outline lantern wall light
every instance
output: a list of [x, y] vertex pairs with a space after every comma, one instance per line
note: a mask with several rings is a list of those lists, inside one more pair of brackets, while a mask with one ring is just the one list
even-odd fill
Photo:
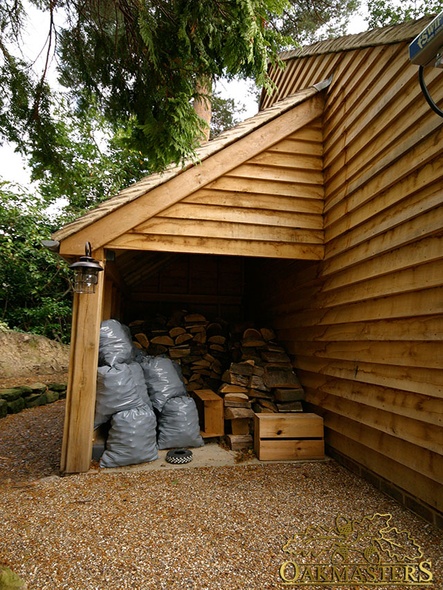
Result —
[[95, 288], [98, 282], [98, 276], [99, 272], [104, 270], [98, 261], [91, 257], [91, 246], [90, 242], [86, 242], [85, 247], [85, 255], [80, 257], [78, 261], [68, 267], [74, 271], [74, 280], [73, 289], [75, 293], [91, 294], [95, 293]]

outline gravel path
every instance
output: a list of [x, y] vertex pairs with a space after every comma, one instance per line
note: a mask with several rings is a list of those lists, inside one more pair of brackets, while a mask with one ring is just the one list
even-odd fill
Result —
[[[435, 590], [443, 589], [443, 534], [334, 462], [271, 464], [241, 464], [237, 466], [169, 470], [113, 472], [103, 470], [62, 478], [56, 475], [60, 449], [64, 402], [26, 411], [0, 421], [1, 490], [0, 503], [0, 562], [9, 566], [27, 582], [30, 590], [110, 590], [114, 589], [149, 590], [263, 590], [283, 587], [279, 575], [280, 564], [292, 557], [282, 547], [295, 536], [291, 547], [298, 556], [307, 547], [301, 535], [308, 527], [329, 532], [342, 525], [376, 514], [391, 514], [390, 526], [398, 541], [406, 542], [408, 531], [422, 552], [421, 560], [431, 561]], [[330, 584], [312, 585], [308, 588], [331, 589]], [[380, 530], [387, 517], [376, 517]], [[398, 584], [387, 588], [412, 588]], [[360, 589], [372, 587], [359, 584]]]

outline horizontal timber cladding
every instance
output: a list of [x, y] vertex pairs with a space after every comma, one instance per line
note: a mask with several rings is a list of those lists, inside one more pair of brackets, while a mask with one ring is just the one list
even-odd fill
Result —
[[323, 214], [324, 199], [323, 180], [323, 151], [321, 122], [317, 119], [272, 145], [226, 173], [150, 218], [140, 223], [109, 243], [107, 247], [183, 252], [309, 259], [322, 259], [324, 249]]
[[[309, 410], [324, 416], [326, 445], [414, 496], [438, 512], [443, 512], [443, 153], [443, 120], [433, 113], [422, 96], [417, 77], [417, 68], [408, 62], [407, 41], [321, 55], [302, 55], [287, 60], [287, 68], [276, 76], [280, 99], [319, 79], [333, 75], [324, 110], [325, 254], [322, 261], [255, 261], [249, 269], [247, 283], [255, 297], [256, 313], [268, 319], [289, 352], [306, 392]], [[426, 68], [426, 81], [435, 102], [443, 101], [443, 78], [436, 69]]]
[[[65, 257], [84, 253], [84, 241], [90, 241], [94, 248], [135, 249], [216, 254], [243, 255], [243, 242], [250, 256], [279, 256], [318, 259], [323, 256], [323, 200], [322, 120], [325, 97], [325, 85], [302, 90], [293, 97], [236, 127], [210, 142], [203, 144], [197, 151], [198, 161], [188, 161], [184, 167], [173, 166], [162, 174], [154, 174], [141, 180], [55, 233], [53, 237], [60, 242], [60, 254]], [[277, 226], [282, 223], [286, 214], [300, 213], [298, 217], [292, 219], [293, 232], [289, 240], [270, 230], [262, 245], [255, 235], [249, 241], [244, 237], [249, 225], [258, 225], [254, 218], [243, 221], [244, 228], [237, 227], [230, 233], [225, 227], [215, 241], [211, 241], [213, 228], [198, 217], [192, 221], [202, 228], [200, 236], [193, 228], [189, 236], [183, 231], [183, 244], [177, 233], [177, 226], [169, 225], [169, 231], [159, 231], [157, 224], [152, 233], [137, 233], [136, 228], [149, 219], [171, 219], [162, 217], [164, 213], [174, 216], [174, 206], [183, 203], [186, 208], [176, 212], [178, 220], [183, 220], [182, 215], [199, 207], [190, 199], [202, 197], [199, 192], [205, 189], [240, 198], [238, 208], [243, 207], [259, 214], [258, 224], [267, 225], [266, 211], [280, 211]], [[227, 244], [231, 235], [238, 236], [239, 244]], [[275, 197], [282, 197], [282, 204], [276, 206]], [[217, 221], [219, 225], [232, 223], [229, 218], [225, 221]], [[265, 196], [274, 196], [273, 202], [266, 202]], [[256, 194], [259, 198], [256, 205], [253, 200]], [[184, 231], [193, 225], [183, 225]], [[238, 218], [231, 221], [237, 225]]]

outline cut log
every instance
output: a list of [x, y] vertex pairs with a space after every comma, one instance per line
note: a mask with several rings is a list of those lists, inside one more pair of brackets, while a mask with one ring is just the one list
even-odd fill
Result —
[[194, 373], [190, 376], [189, 381], [189, 382], [193, 382], [196, 381], [201, 380], [201, 376], [199, 374], [195, 373]]
[[253, 446], [253, 440], [251, 435], [237, 435], [231, 434], [226, 436], [226, 440], [228, 445], [231, 450], [236, 451], [252, 448]]
[[254, 364], [253, 369], [253, 375], [260, 376], [258, 377], [263, 377], [265, 368], [262, 366], [261, 366]]
[[301, 401], [293, 401], [295, 402], [279, 403], [276, 404], [279, 412], [285, 413], [294, 412], [303, 412], [303, 407]]
[[249, 435], [250, 433], [250, 420], [248, 419], [234, 419], [232, 420], [231, 421], [231, 426], [232, 434], [235, 435]]
[[189, 355], [190, 355], [190, 348], [185, 346], [186, 347], [170, 347], [168, 352], [171, 359], [180, 359]]
[[273, 414], [274, 412], [271, 410], [267, 408], [265, 408], [259, 404], [257, 403], [253, 403], [252, 406], [252, 408], [255, 414], [264, 413], [269, 413]]
[[218, 392], [222, 395], [233, 393], [233, 394], [238, 393], [242, 393], [247, 394], [248, 390], [246, 387], [244, 387], [237, 385], [225, 383], [224, 383], [219, 387]]
[[201, 375], [210, 376], [212, 371], [206, 368], [201, 367], [193, 370], [197, 374]]
[[263, 408], [276, 413], [278, 412], [278, 409], [276, 405], [272, 401], [263, 399], [258, 399], [260, 400], [257, 400], [259, 405]]
[[273, 398], [272, 394], [270, 392], [266, 392], [252, 389], [248, 389], [248, 396], [251, 398], [272, 400]]
[[190, 393], [204, 389], [205, 387], [204, 383], [201, 381], [194, 381], [187, 384], [186, 385], [186, 390]]
[[299, 381], [293, 370], [287, 368], [274, 365], [269, 365], [265, 367], [264, 382], [269, 389], [280, 388], [302, 388]]
[[254, 328], [248, 328], [243, 332], [242, 339], [243, 340], [258, 340], [263, 341], [263, 337], [260, 331]]
[[250, 418], [253, 418], [254, 414], [253, 409], [245, 408], [224, 408], [224, 418], [227, 420]]
[[[223, 368], [221, 363], [218, 359], [214, 359], [212, 363], [211, 364], [211, 368], [214, 372], [215, 371], [221, 375], [222, 373]], [[207, 360], [206, 357], [205, 360]], [[210, 356], [209, 354], [208, 356]]]
[[251, 403], [248, 399], [248, 401], [234, 401], [224, 398], [224, 407], [227, 408], [227, 407], [232, 408], [251, 408]]
[[267, 341], [273, 340], [276, 338], [276, 334], [275, 333], [272, 329], [268, 328], [260, 328], [260, 332], [264, 340]]
[[269, 390], [265, 383], [263, 378], [257, 375], [252, 375], [249, 382], [249, 387], [256, 390], [268, 392]]
[[277, 344], [272, 342], [268, 342], [267, 345], [267, 350], [271, 352], [273, 352], [286, 353], [285, 349], [281, 346]]
[[242, 340], [241, 347], [246, 349], [251, 348], [261, 348], [266, 346], [266, 342], [262, 339], [258, 339], [254, 340], [250, 339], [252, 340]]
[[209, 360], [202, 358], [193, 362], [192, 366], [193, 370], [195, 368], [207, 368], [211, 367], [211, 363], [212, 364]]
[[225, 352], [225, 347], [221, 345], [217, 344], [211, 344], [213, 343], [209, 344], [209, 347], [211, 351], [221, 352]]
[[180, 334], [175, 338], [175, 344], [178, 345], [182, 344], [189, 341], [193, 339], [193, 337], [191, 334], [184, 332], [186, 333]]
[[169, 336], [173, 339], [182, 334], [185, 334], [186, 332], [185, 328], [184, 328], [180, 326], [176, 326], [176, 327], [171, 328], [169, 332]]
[[224, 399], [228, 401], [239, 402], [246, 402], [250, 403], [251, 401], [249, 397], [245, 394], [240, 393], [236, 394], [225, 394]]
[[235, 363], [231, 363], [229, 370], [229, 371], [238, 375], [251, 376], [253, 375], [254, 371], [254, 364], [253, 362], [245, 361], [247, 362]]
[[202, 330], [197, 332], [192, 336], [191, 334], [191, 338], [193, 338], [194, 342], [201, 344], [203, 344], [205, 343], [207, 338], [205, 330]]
[[156, 356], [164, 354], [168, 352], [168, 348], [169, 347], [158, 344], [154, 344], [153, 345], [152, 340], [147, 351], [149, 355]]
[[208, 342], [210, 343], [222, 345], [222, 346], [226, 344], [226, 337], [222, 335], [214, 335], [208, 337]]
[[170, 346], [174, 346], [174, 340], [168, 335], [159, 335], [151, 339], [151, 343], [157, 345]]
[[277, 364], [283, 364], [287, 365], [292, 368], [290, 359], [285, 352], [280, 352], [268, 351], [264, 351], [260, 354], [265, 362]]
[[274, 397], [277, 402], [290, 402], [301, 401], [305, 399], [305, 393], [302, 388], [294, 389], [284, 389], [278, 388], [274, 390]]
[[193, 334], [199, 333], [202, 332], [206, 333], [206, 330], [205, 325], [192, 325], [194, 326], [189, 326], [187, 327], [187, 331]]
[[222, 376], [222, 380], [226, 383], [232, 385], [236, 385], [241, 386], [245, 388], [249, 385], [249, 377], [245, 376], [239, 375], [228, 370], [226, 370]]
[[146, 349], [149, 347], [149, 340], [145, 333], [138, 333], [134, 335], [134, 337], [141, 346]]

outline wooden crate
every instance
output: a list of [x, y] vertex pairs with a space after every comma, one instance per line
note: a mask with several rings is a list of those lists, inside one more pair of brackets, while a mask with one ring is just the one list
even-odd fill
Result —
[[192, 396], [195, 400], [199, 416], [199, 420], [201, 431], [201, 437], [206, 438], [224, 436], [224, 414], [223, 399], [210, 389], [203, 389], [192, 392]]
[[311, 413], [295, 414], [263, 413], [254, 415], [254, 450], [259, 460], [267, 461], [278, 460], [324, 459], [324, 430], [322, 417]]

